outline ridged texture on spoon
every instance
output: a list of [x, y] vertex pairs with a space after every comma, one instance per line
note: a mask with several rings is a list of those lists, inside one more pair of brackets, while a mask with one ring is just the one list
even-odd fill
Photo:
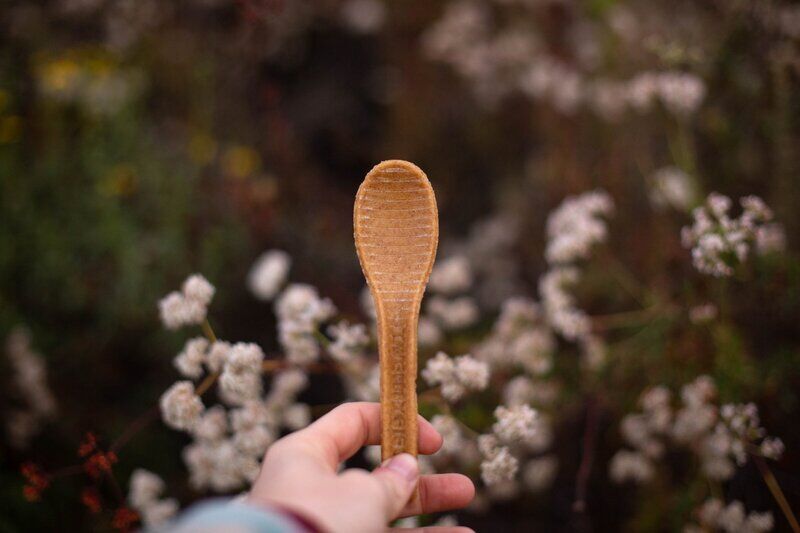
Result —
[[417, 454], [418, 435], [416, 386], [417, 364], [417, 331], [420, 305], [435, 257], [438, 241], [438, 214], [434, 192], [425, 174], [414, 164], [399, 159], [379, 163], [368, 173], [357, 194], [354, 211], [354, 237], [359, 259], [374, 301], [377, 314], [381, 377], [382, 432], [382, 456], [384, 460], [403, 452]]

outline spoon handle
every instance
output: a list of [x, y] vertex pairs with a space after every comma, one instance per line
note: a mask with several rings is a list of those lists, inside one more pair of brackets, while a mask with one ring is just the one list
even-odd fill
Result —
[[408, 299], [411, 301], [388, 301], [384, 300], [378, 307], [379, 349], [381, 373], [382, 441], [382, 461], [400, 453], [408, 453], [417, 456], [418, 438], [416, 381], [417, 371], [417, 329], [420, 303], [418, 299]]

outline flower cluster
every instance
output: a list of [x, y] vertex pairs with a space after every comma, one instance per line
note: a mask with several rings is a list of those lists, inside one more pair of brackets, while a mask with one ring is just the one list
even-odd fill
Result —
[[598, 190], [565, 199], [548, 218], [547, 229], [548, 241], [545, 255], [551, 268], [539, 278], [539, 290], [547, 321], [551, 328], [569, 341], [577, 342], [582, 349], [584, 365], [587, 369], [597, 369], [605, 360], [605, 349], [602, 340], [592, 333], [590, 320], [586, 313], [577, 307], [574, 297], [567, 291], [567, 287], [578, 282], [582, 273], [577, 262], [588, 257], [592, 246], [607, 239], [607, 228], [601, 216], [610, 216], [615, 206], [608, 193]]
[[422, 376], [429, 385], [440, 385], [442, 396], [449, 401], [455, 402], [462, 398], [467, 391], [477, 391], [484, 390], [489, 382], [490, 372], [487, 364], [477, 360], [468, 354], [452, 358], [443, 352], [439, 352], [432, 358], [427, 361], [425, 368], [422, 372]]
[[328, 320], [335, 314], [336, 310], [332, 302], [328, 299], [321, 299], [314, 287], [304, 284], [290, 284], [277, 299], [275, 305], [275, 310], [279, 323], [279, 340], [286, 353], [287, 359], [294, 364], [303, 365], [311, 363], [317, 360], [320, 354], [320, 347], [318, 342], [315, 338], [320, 324]]
[[736, 464], [743, 465], [749, 452], [777, 460], [782, 455], [783, 445], [780, 439], [766, 437], [766, 432], [760, 425], [757, 407], [753, 404], [726, 404], [718, 408], [713, 402], [716, 395], [716, 386], [709, 376], [701, 376], [681, 389], [682, 406], [674, 411], [670, 404], [671, 396], [667, 389], [661, 386], [648, 389], [639, 400], [643, 412], [626, 415], [621, 422], [621, 432], [624, 439], [634, 450], [621, 450], [612, 459], [610, 470], [611, 478], [618, 482], [631, 481], [642, 482], [649, 481], [654, 475], [655, 461], [663, 455], [667, 443], [671, 442], [686, 447], [698, 457], [702, 474], [709, 479], [722, 481], [732, 478]]
[[552, 264], [571, 263], [588, 257], [593, 245], [605, 241], [607, 237], [607, 227], [602, 217], [606, 217], [613, 213], [614, 205], [609, 195], [602, 191], [594, 191], [567, 198], [547, 217], [547, 236], [548, 240], [545, 255], [548, 262]]
[[201, 324], [206, 318], [208, 306], [214, 295], [215, 289], [202, 275], [194, 274], [185, 280], [180, 291], [172, 291], [159, 302], [160, 319], [165, 327], [172, 330], [188, 325]]
[[165, 423], [174, 429], [185, 430], [191, 429], [197, 422], [204, 409], [202, 401], [195, 393], [194, 385], [189, 381], [179, 381], [174, 384], [166, 391], [162, 395], [160, 401], [160, 406], [162, 417]]
[[[484, 483], [495, 491], [500, 491], [494, 495], [502, 497], [512, 496], [518, 491], [513, 481], [519, 469], [519, 465], [529, 454], [540, 454], [551, 445], [552, 435], [549, 425], [540, 413], [525, 403], [511, 406], [498, 406], [494, 412], [496, 420], [492, 427], [492, 432], [478, 437], [478, 447], [483, 459], [481, 463], [481, 472]], [[554, 456], [538, 456], [527, 462], [523, 475], [525, 483], [530, 490], [535, 491], [541, 490], [554, 476], [558, 464]]]
[[733, 501], [726, 506], [724, 502], [716, 498], [710, 498], [697, 509], [696, 513], [699, 524], [689, 524], [684, 529], [684, 533], [700, 533], [706, 531], [720, 530], [726, 533], [762, 533], [772, 530], [774, 523], [773, 515], [769, 512], [752, 512], [748, 514], [742, 502], [738, 501]]
[[729, 197], [716, 193], [711, 193], [703, 206], [693, 209], [693, 225], [684, 227], [681, 234], [682, 243], [685, 248], [691, 248], [693, 262], [698, 271], [717, 277], [731, 276], [736, 266], [746, 260], [752, 248], [758, 253], [765, 253], [782, 249], [784, 240], [782, 227], [775, 223], [770, 223], [773, 217], [772, 211], [757, 196], [748, 196], [740, 199], [742, 214], [737, 218], [732, 218], [730, 214], [732, 202]]
[[329, 327], [328, 332], [333, 339], [328, 347], [328, 351], [333, 359], [339, 362], [344, 363], [363, 356], [366, 347], [370, 341], [370, 337], [365, 326], [362, 324], [351, 325], [345, 321], [342, 321]]
[[[448, 4], [442, 16], [423, 36], [422, 49], [430, 59], [446, 63], [468, 82], [482, 102], [491, 104], [518, 91], [534, 100], [547, 103], [559, 112], [571, 115], [583, 107], [605, 120], [616, 121], [626, 112], [643, 113], [652, 110], [657, 102], [676, 117], [685, 117], [696, 112], [706, 96], [706, 84], [693, 73], [675, 70], [655, 71], [644, 70], [626, 79], [614, 79], [595, 75], [592, 71], [601, 42], [595, 32], [582, 32], [579, 40], [560, 43], [574, 48], [569, 55], [575, 58], [572, 62], [556, 57], [536, 37], [542, 33], [537, 30], [541, 13], [533, 3], [506, 2], [500, 7], [508, 10], [508, 19], [516, 22], [506, 28], [494, 22], [505, 18], [492, 15], [499, 8], [477, 0], [454, 0]], [[611, 17], [607, 22], [609, 32], [616, 32], [616, 21]]]
[[165, 486], [164, 481], [157, 475], [149, 471], [139, 468], [132, 473], [129, 483], [128, 502], [132, 509], [138, 512], [144, 527], [152, 528], [163, 524], [176, 514], [179, 506], [177, 501], [173, 498], [161, 499]]
[[42, 423], [51, 418], [56, 413], [57, 407], [55, 398], [47, 383], [47, 370], [42, 356], [32, 350], [29, 333], [24, 328], [16, 328], [9, 335], [6, 341], [6, 351], [12, 367], [15, 392], [19, 394], [25, 407], [13, 410], [8, 416], [6, 423], [9, 436], [12, 444], [18, 448], [24, 447], [35, 434], [40, 430]]
[[[258, 473], [260, 461], [270, 444], [277, 438], [282, 428], [293, 430], [303, 427], [310, 422], [310, 411], [307, 405], [296, 403], [296, 395], [307, 386], [307, 376], [297, 368], [279, 372], [273, 377], [269, 392], [262, 394], [260, 384], [256, 395], [249, 389], [245, 395], [233, 397], [233, 407], [227, 408], [223, 405], [216, 405], [204, 411], [188, 429], [194, 440], [183, 450], [183, 458], [189, 470], [191, 485], [197, 489], [209, 488], [217, 492], [229, 492], [250, 484]], [[259, 357], [252, 345], [243, 345], [231, 366], [232, 380], [249, 380], [241, 376], [256, 373], [253, 362]], [[219, 396], [230, 403], [225, 391], [232, 386], [223, 384], [224, 370], [219, 385]], [[259, 367], [258, 378], [261, 379]]]

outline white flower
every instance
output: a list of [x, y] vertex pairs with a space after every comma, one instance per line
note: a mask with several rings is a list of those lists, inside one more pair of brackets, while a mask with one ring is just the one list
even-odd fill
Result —
[[458, 401], [468, 389], [475, 391], [485, 389], [488, 384], [489, 376], [489, 369], [487, 364], [476, 360], [468, 355], [460, 356], [454, 360], [442, 352], [438, 352], [435, 357], [428, 360], [425, 368], [422, 372], [422, 376], [429, 385], [440, 385], [443, 397], [449, 401]]
[[186, 302], [182, 294], [176, 291], [173, 291], [159, 301], [159, 309], [161, 320], [164, 325], [167, 329], [176, 329], [189, 322]]
[[287, 253], [279, 250], [271, 250], [261, 255], [256, 261], [248, 274], [247, 283], [249, 290], [258, 298], [264, 300], [270, 300], [275, 297], [287, 278], [291, 263], [291, 258]]
[[241, 405], [258, 397], [262, 389], [262, 385], [260, 377], [254, 374], [223, 374], [219, 380], [219, 393], [224, 402], [230, 405]]
[[594, 191], [565, 199], [559, 207], [549, 214], [547, 222], [547, 230], [548, 242], [545, 255], [549, 263], [561, 264], [571, 262], [588, 257], [592, 245], [606, 240], [607, 234], [606, 224], [601, 217], [610, 215], [613, 210], [613, 203], [609, 195], [603, 191]]
[[734, 500], [726, 506], [720, 499], [710, 498], [697, 510], [698, 519], [706, 528], [719, 529], [728, 533], [761, 533], [771, 530], [775, 524], [771, 512], [760, 513], [754, 512], [747, 514], [742, 502]]
[[610, 467], [610, 475], [613, 481], [618, 483], [622, 483], [628, 480], [641, 483], [651, 479], [654, 473], [652, 464], [644, 455], [638, 452], [633, 452], [625, 450], [621, 450], [616, 453], [612, 459]]
[[785, 450], [785, 446], [781, 440], [782, 439], [769, 437], [764, 439], [760, 445], [759, 450], [763, 456], [775, 460], [779, 460], [782, 456]]
[[179, 505], [176, 499], [170, 498], [156, 501], [138, 510], [140, 514], [143, 525], [148, 528], [152, 528], [158, 526], [163, 525], [176, 515], [179, 509]]
[[139, 512], [143, 524], [147, 527], [154, 527], [164, 523], [174, 516], [178, 510], [178, 502], [174, 499], [159, 499], [159, 495], [163, 492], [165, 485], [163, 481], [158, 475], [143, 469], [136, 469], [130, 478], [128, 500], [132, 508]]
[[455, 362], [443, 352], [438, 352], [435, 356], [427, 361], [425, 368], [422, 372], [422, 376], [429, 385], [434, 385], [447, 382], [455, 378]]
[[692, 442], [709, 431], [714, 425], [716, 421], [716, 410], [713, 406], [707, 405], [699, 405], [697, 406], [688, 406], [681, 409], [677, 412], [674, 425], [672, 431], [672, 435], [675, 440], [680, 443], [688, 444]]
[[195, 301], [206, 307], [210, 304], [215, 292], [215, 288], [200, 274], [193, 274], [185, 280], [182, 286], [182, 290], [183, 294], [186, 299]]
[[370, 339], [365, 326], [362, 324], [349, 325], [347, 321], [341, 321], [337, 324], [333, 325], [328, 328], [328, 333], [333, 338], [333, 342], [328, 346], [328, 351], [334, 359], [340, 362], [345, 362], [362, 355], [364, 350]]
[[688, 211], [695, 199], [695, 191], [690, 177], [679, 168], [670, 166], [661, 168], [655, 171], [650, 178], [651, 185], [650, 192], [650, 200], [655, 207], [660, 208], [671, 207], [679, 211]]
[[512, 455], [507, 447], [503, 446], [495, 449], [492, 454], [485, 459], [480, 465], [481, 471], [481, 478], [487, 486], [495, 485], [507, 481], [513, 480], [519, 468], [519, 462], [517, 458]]
[[502, 406], [498, 406], [493, 413], [497, 420], [492, 429], [494, 434], [502, 441], [508, 443], [517, 443], [526, 441], [533, 438], [539, 427], [538, 413], [528, 405], [523, 404], [509, 408]]
[[321, 349], [317, 340], [313, 337], [311, 329], [306, 325], [298, 327], [298, 323], [294, 322], [282, 322], [279, 326], [279, 339], [286, 352], [286, 358], [292, 365], [304, 366], [317, 361], [321, 353]]
[[232, 346], [227, 360], [224, 366], [224, 372], [241, 373], [261, 373], [261, 365], [264, 359], [264, 354], [260, 347], [253, 343], [237, 343]]
[[232, 345], [230, 343], [223, 341], [216, 341], [211, 346], [206, 357], [206, 365], [211, 372], [217, 372], [221, 370], [228, 359]]
[[194, 274], [184, 281], [181, 292], [173, 291], [163, 298], [159, 303], [159, 309], [162, 322], [167, 329], [176, 329], [182, 326], [201, 323], [205, 320], [208, 306], [215, 292], [214, 288], [202, 275]]
[[129, 483], [129, 488], [128, 501], [132, 507], [138, 509], [142, 508], [158, 499], [165, 488], [165, 483], [157, 474], [141, 468], [137, 468], [132, 474]]
[[201, 400], [195, 393], [193, 384], [189, 381], [179, 381], [174, 384], [161, 396], [160, 403], [162, 418], [166, 424], [175, 429], [188, 430], [192, 428], [197, 421], [204, 408]]
[[196, 442], [184, 448], [182, 456], [190, 474], [190, 483], [197, 490], [209, 488], [217, 492], [229, 492], [241, 488], [245, 482], [249, 482], [253, 475], [257, 474], [258, 463], [255, 459], [240, 451], [232, 439], [228, 439], [217, 443], [204, 443]]
[[264, 402], [257, 400], [251, 400], [246, 402], [240, 407], [230, 410], [229, 415], [231, 428], [236, 432], [245, 432], [250, 430], [259, 425], [274, 427], [278, 426], [278, 412], [270, 407]]
[[286, 288], [276, 302], [275, 308], [279, 321], [279, 341], [286, 351], [288, 360], [293, 364], [304, 365], [313, 362], [319, 357], [320, 351], [319, 344], [313, 336], [317, 330], [319, 324], [331, 318], [335, 312], [335, 308], [329, 299], [320, 299], [316, 289], [310, 285], [298, 284], [293, 284]]
[[252, 457], [259, 458], [265, 453], [268, 447], [276, 439], [274, 434], [266, 425], [256, 425], [246, 430], [236, 432], [233, 437], [233, 442], [238, 450], [244, 454]]
[[304, 284], [292, 284], [285, 289], [276, 302], [276, 314], [282, 320], [288, 320], [316, 324], [330, 318], [335, 312], [335, 308], [330, 300], [319, 298], [317, 290], [312, 286]]
[[477, 391], [484, 390], [488, 385], [490, 374], [488, 365], [484, 362], [478, 361], [469, 355], [463, 355], [455, 358], [455, 376], [464, 387], [470, 390]]
[[431, 272], [428, 286], [429, 290], [443, 294], [450, 295], [465, 291], [471, 286], [473, 277], [472, 270], [468, 259], [464, 256], [454, 256], [447, 259], [437, 262]]
[[700, 272], [718, 277], [729, 276], [733, 274], [735, 266], [746, 260], [752, 247], [758, 248], [759, 238], [763, 239], [760, 245], [769, 247], [764, 239], [772, 239], [765, 234], [773, 229], [765, 229], [772, 216], [772, 212], [759, 197], [751, 196], [740, 199], [743, 211], [740, 217], [733, 219], [729, 214], [732, 203], [728, 197], [715, 193], [710, 193], [704, 205], [693, 210], [693, 225], [682, 228], [681, 237], [683, 246], [691, 249], [693, 263]]
[[659, 97], [664, 105], [669, 111], [678, 116], [686, 116], [696, 111], [704, 98], [706, 91], [705, 83], [694, 74], [679, 72], [666, 72], [658, 75], [656, 89]]
[[226, 410], [221, 406], [218, 405], [211, 408], [207, 409], [199, 419], [192, 429], [192, 435], [197, 439], [202, 441], [215, 442], [222, 440], [226, 436], [228, 429], [228, 423]]
[[444, 329], [449, 330], [461, 329], [472, 325], [479, 319], [479, 310], [477, 305], [473, 298], [466, 296], [459, 297], [452, 300], [447, 300], [441, 297], [435, 296], [427, 302], [427, 310], [430, 317], [435, 318]]
[[531, 374], [535, 376], [540, 376], [549, 372], [552, 367], [552, 354], [555, 348], [555, 340], [549, 330], [540, 327], [523, 332], [511, 343], [510, 350], [511, 355], [514, 360], [521, 365]]
[[590, 334], [591, 324], [586, 314], [575, 306], [574, 297], [564, 290], [564, 286], [573, 284], [578, 281], [579, 271], [573, 267], [559, 267], [549, 271], [543, 275], [539, 282], [539, 291], [541, 295], [549, 324], [559, 333], [569, 340], [576, 340]]
[[716, 394], [716, 387], [712, 378], [706, 375], [701, 375], [692, 382], [682, 387], [681, 396], [684, 403], [689, 406], [700, 406], [711, 400]]
[[47, 383], [47, 370], [43, 357], [32, 349], [29, 333], [24, 328], [16, 327], [11, 332], [6, 341], [7, 354], [10, 361], [13, 374], [13, 385], [16, 393], [20, 395], [26, 407], [20, 409], [15, 409], [9, 413], [6, 422], [7, 431], [12, 445], [17, 448], [23, 448], [40, 429], [43, 421], [54, 416], [57, 410], [56, 400]]
[[649, 457], [654, 458], [660, 457], [663, 453], [663, 446], [660, 441], [654, 439], [649, 421], [645, 414], [628, 414], [622, 420], [620, 426], [623, 438], [631, 445]]
[[259, 396], [262, 390], [261, 367], [264, 357], [263, 351], [257, 345], [250, 343], [236, 343], [231, 349], [227, 360], [224, 365], [222, 374], [219, 379], [219, 390], [224, 400], [229, 404], [240, 405]]
[[183, 376], [194, 379], [199, 378], [203, 373], [203, 364], [206, 359], [206, 353], [210, 344], [205, 338], [197, 337], [188, 341], [184, 347], [183, 351], [178, 354], [174, 360], [174, 365]]

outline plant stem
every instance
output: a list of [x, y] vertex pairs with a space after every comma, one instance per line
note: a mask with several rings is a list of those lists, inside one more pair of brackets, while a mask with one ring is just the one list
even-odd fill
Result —
[[591, 397], [587, 399], [586, 418], [586, 427], [583, 437], [583, 443], [582, 458], [578, 471], [576, 481], [576, 494], [572, 509], [576, 512], [583, 513], [586, 509], [586, 497], [588, 481], [590, 476], [594, 458], [594, 453], [597, 431], [599, 423], [599, 407], [597, 399]]
[[109, 450], [118, 453], [121, 448], [133, 437], [157, 418], [160, 410], [158, 406], [154, 406], [135, 419], [111, 445]]
[[753, 460], [757, 466], [766, 484], [782, 511], [791, 528], [794, 533], [800, 533], [800, 526], [784, 494], [777, 481], [765, 461], [759, 456], [753, 455]]
[[208, 319], [207, 318], [202, 322], [201, 326], [204, 334], [211, 343], [217, 342], [217, 338], [212, 328]]

